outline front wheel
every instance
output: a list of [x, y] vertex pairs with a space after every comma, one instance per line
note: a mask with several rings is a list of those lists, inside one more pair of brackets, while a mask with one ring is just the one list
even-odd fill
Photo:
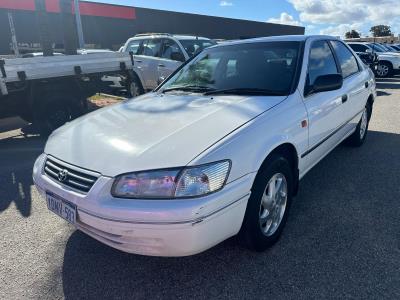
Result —
[[257, 251], [263, 251], [277, 242], [285, 224], [293, 194], [293, 174], [288, 160], [282, 156], [275, 154], [268, 159], [263, 168], [257, 176], [252, 188], [252, 193], [249, 199], [242, 227], [239, 236], [242, 243], [250, 249]]
[[143, 90], [141, 86], [140, 81], [135, 77], [134, 77], [130, 80], [128, 80], [127, 84], [127, 88], [128, 96], [131, 98], [133, 98], [143, 94]]

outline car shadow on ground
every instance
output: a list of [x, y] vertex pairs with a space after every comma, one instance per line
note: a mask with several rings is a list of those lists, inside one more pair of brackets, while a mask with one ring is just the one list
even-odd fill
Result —
[[400, 84], [398, 83], [382, 82], [377, 82], [376, 85], [377, 89], [398, 89], [400, 88]]
[[31, 186], [33, 185], [32, 176], [32, 169], [35, 159], [43, 152], [43, 148], [45, 143], [45, 139], [37, 137], [25, 137], [21, 135], [16, 135], [0, 140], [0, 214], [7, 209], [14, 202], [17, 209], [23, 217], [30, 217], [32, 203], [31, 194]]
[[390, 96], [391, 94], [392, 93], [388, 93], [385, 91], [378, 90], [377, 92], [377, 96]]
[[399, 172], [400, 158], [398, 154], [400, 147], [400, 135], [382, 132], [370, 131], [365, 144], [362, 148], [340, 146], [330, 154], [302, 180], [299, 194], [293, 202], [288, 222], [282, 237], [276, 245], [263, 253], [254, 253], [238, 246], [233, 238], [203, 253], [194, 256], [181, 258], [158, 258], [128, 254], [112, 249], [77, 231], [72, 234], [66, 244], [62, 273], [64, 295], [66, 299], [96, 298], [143, 299], [176, 298], [283, 298], [322, 298], [334, 295], [338, 298], [349, 297], [365, 298], [378, 293], [384, 298], [396, 298], [400, 291], [398, 272], [400, 265], [398, 258], [400, 252], [399, 213], [400, 205]]

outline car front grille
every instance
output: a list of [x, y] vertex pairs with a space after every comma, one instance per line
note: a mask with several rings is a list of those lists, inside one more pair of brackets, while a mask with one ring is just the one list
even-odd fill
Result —
[[94, 184], [100, 175], [100, 174], [71, 165], [51, 157], [47, 157], [44, 167], [44, 173], [49, 177], [55, 181], [61, 184], [69, 187], [80, 192], [87, 193], [91, 188]]

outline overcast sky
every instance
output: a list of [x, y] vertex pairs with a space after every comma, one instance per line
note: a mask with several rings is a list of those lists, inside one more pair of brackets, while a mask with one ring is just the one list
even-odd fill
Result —
[[343, 36], [346, 31], [353, 29], [360, 31], [363, 35], [370, 35], [369, 30], [372, 25], [384, 24], [392, 26], [392, 32], [400, 34], [400, 0], [97, 0], [94, 2], [101, 2], [125, 5], [160, 9], [219, 16], [253, 20], [305, 26], [307, 34], [328, 34], [338, 36]]

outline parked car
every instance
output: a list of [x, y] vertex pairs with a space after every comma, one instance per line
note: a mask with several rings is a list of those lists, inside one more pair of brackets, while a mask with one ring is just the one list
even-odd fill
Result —
[[388, 50], [386, 51], [398, 53], [400, 52], [400, 50], [395, 47], [395, 46], [388, 44], [380, 44], [386, 49]]
[[371, 43], [355, 42], [348, 42], [347, 44], [357, 53], [366, 53], [364, 52], [372, 53], [376, 53], [378, 56], [378, 63], [376, 68], [375, 73], [377, 77], [387, 77], [391, 75], [400, 71], [400, 54], [389, 52], [383, 48], [379, 45]]
[[133, 52], [134, 58], [134, 62], [135, 78], [127, 85], [129, 86], [128, 93], [130, 97], [135, 97], [145, 92], [156, 88], [158, 84], [173, 72], [184, 62], [199, 52], [206, 48], [216, 44], [214, 41], [203, 37], [180, 35], [162, 34], [157, 33], [153, 34], [139, 34], [132, 38], [128, 39], [124, 46], [123, 51], [128, 52]]
[[126, 252], [159, 256], [184, 256], [201, 252], [234, 235], [238, 235], [241, 241], [251, 249], [261, 251], [277, 242], [286, 222], [291, 202], [297, 192], [300, 179], [325, 156], [344, 140], [354, 146], [361, 146], [365, 141], [376, 95], [374, 75], [342, 41], [330, 36], [281, 36], [233, 42], [206, 49], [178, 70], [154, 91], [140, 97], [93, 112], [59, 129], [48, 139], [44, 152], [35, 162], [33, 176], [36, 186], [47, 202], [48, 208], [87, 234], [103, 243]]

